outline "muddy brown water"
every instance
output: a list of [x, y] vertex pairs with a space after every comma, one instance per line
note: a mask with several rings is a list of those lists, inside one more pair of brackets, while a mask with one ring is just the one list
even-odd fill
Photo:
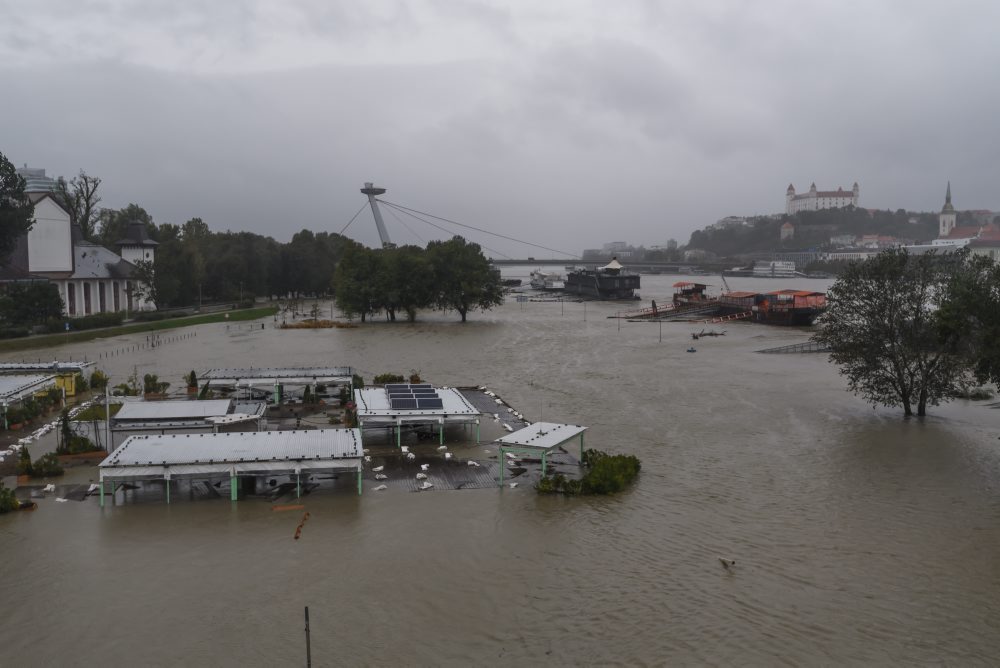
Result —
[[[968, 401], [935, 408], [926, 420], [902, 420], [896, 410], [874, 410], [845, 391], [843, 381], [823, 355], [759, 355], [754, 350], [805, 340], [805, 332], [729, 322], [726, 336], [691, 342], [691, 324], [659, 325], [622, 323], [606, 318], [621, 306], [582, 304], [510, 302], [463, 325], [437, 313], [414, 325], [376, 323], [355, 329], [282, 331], [219, 323], [192, 328], [199, 335], [150, 350], [99, 361], [116, 378], [153, 371], [178, 387], [184, 372], [222, 366], [353, 365], [365, 375], [415, 369], [437, 385], [489, 385], [531, 418], [587, 424], [587, 446], [637, 454], [644, 464], [638, 485], [615, 498], [544, 498], [525, 488], [414, 493], [329, 491], [305, 497], [310, 517], [299, 541], [292, 538], [301, 514], [273, 512], [267, 500], [135, 503], [98, 508], [96, 498], [63, 504], [44, 498], [35, 512], [0, 516], [0, 665], [43, 666], [114, 662], [147, 666], [304, 664], [302, 606], [310, 605], [313, 665], [708, 665], [989, 664], [1000, 654], [1000, 411]], [[44, 357], [88, 356], [143, 340], [135, 335], [35, 353]], [[644, 277], [644, 296], [665, 300], [676, 277]], [[740, 280], [740, 289], [791, 287], [788, 282]], [[67, 480], [85, 482], [97, 474], [89, 467], [71, 470]], [[737, 560], [733, 573], [720, 568], [719, 555]]]

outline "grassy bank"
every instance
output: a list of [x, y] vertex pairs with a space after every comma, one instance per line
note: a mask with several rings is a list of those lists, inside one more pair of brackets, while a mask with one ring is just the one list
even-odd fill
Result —
[[12, 352], [56, 346], [130, 334], [159, 331], [209, 323], [249, 321], [274, 315], [278, 311], [276, 306], [213, 313], [180, 318], [174, 318], [150, 322], [137, 322], [116, 327], [58, 334], [41, 335], [18, 339], [0, 340], [0, 352]]

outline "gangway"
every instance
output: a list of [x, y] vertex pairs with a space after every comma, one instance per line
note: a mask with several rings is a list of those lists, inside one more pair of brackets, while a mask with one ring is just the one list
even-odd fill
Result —
[[764, 354], [779, 354], [802, 353], [822, 353], [832, 351], [828, 345], [814, 341], [810, 341], [802, 343], [793, 344], [755, 351]]

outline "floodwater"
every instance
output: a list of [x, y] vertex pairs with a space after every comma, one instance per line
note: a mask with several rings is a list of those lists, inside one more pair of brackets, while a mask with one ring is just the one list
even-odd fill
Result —
[[[36, 512], [0, 516], [0, 663], [7, 665], [292, 665], [305, 663], [302, 606], [310, 606], [313, 665], [708, 665], [991, 664], [1000, 650], [1000, 410], [964, 400], [937, 408], [925, 420], [903, 420], [898, 410], [874, 410], [845, 391], [845, 384], [823, 355], [759, 355], [757, 349], [803, 341], [807, 332], [730, 322], [723, 337], [691, 342], [692, 323], [636, 324], [606, 318], [621, 306], [601, 304], [509, 302], [462, 325], [452, 315], [431, 314], [416, 325], [376, 323], [354, 329], [287, 331], [218, 324], [193, 328], [198, 336], [99, 362], [117, 381], [136, 368], [180, 385], [182, 373], [221, 366], [353, 365], [365, 375], [418, 369], [426, 380], [445, 385], [486, 384], [531, 418], [587, 424], [587, 446], [639, 455], [643, 474], [632, 490], [613, 498], [540, 498], [530, 488], [412, 493], [330, 491], [305, 497], [310, 516], [300, 541], [292, 538], [301, 514], [272, 512], [266, 500], [136, 503], [98, 508], [97, 498], [60, 504], [45, 498]], [[89, 356], [144, 339], [137, 335], [42, 352], [43, 357]], [[643, 297], [667, 301], [675, 276], [644, 277]], [[808, 286], [814, 282], [730, 279], [733, 288]], [[97, 477], [94, 469], [75, 469], [70, 480]], [[733, 573], [720, 568], [719, 555], [738, 561]]]

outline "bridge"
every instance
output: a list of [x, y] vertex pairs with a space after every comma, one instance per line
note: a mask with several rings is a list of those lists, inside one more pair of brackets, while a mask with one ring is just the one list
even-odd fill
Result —
[[[731, 264], [695, 262], [687, 263], [648, 261], [630, 263], [619, 260], [625, 268], [637, 271], [651, 271], [659, 270], [665, 273], [672, 273], [685, 274], [693, 270], [703, 271], [707, 274], [717, 274], [730, 268]], [[606, 265], [610, 260], [587, 261], [571, 258], [538, 258], [531, 257], [524, 259], [498, 259], [494, 258], [489, 261], [495, 266], [520, 267], [533, 267], [554, 265], [559, 266], [572, 266], [592, 268]]]

